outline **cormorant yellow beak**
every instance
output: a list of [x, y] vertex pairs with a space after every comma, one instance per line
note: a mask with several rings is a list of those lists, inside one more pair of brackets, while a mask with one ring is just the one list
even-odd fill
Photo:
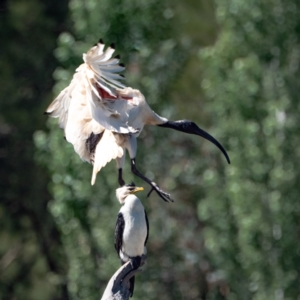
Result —
[[136, 187], [135, 189], [130, 192], [130, 194], [134, 194], [139, 191], [143, 191], [145, 189], [142, 187]]

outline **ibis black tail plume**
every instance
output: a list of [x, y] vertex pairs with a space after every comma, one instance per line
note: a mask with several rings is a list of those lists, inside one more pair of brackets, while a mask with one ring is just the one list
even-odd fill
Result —
[[221, 150], [225, 157], [228, 163], [230, 164], [230, 160], [228, 155], [226, 151], [222, 145], [213, 137], [208, 133], [197, 126], [198, 125], [193, 122], [188, 120], [181, 120], [177, 121], [167, 121], [166, 123], [158, 125], [158, 126], [167, 128], [171, 128], [179, 131], [200, 136], [208, 140], [214, 144]]

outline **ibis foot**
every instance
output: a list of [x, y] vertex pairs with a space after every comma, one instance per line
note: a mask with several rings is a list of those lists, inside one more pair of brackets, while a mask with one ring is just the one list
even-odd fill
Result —
[[171, 197], [171, 195], [165, 192], [161, 189], [159, 187], [155, 182], [151, 182], [150, 185], [151, 185], [151, 189], [147, 195], [148, 198], [154, 190], [165, 202], [174, 202], [174, 201]]
[[150, 180], [145, 176], [139, 172], [136, 166], [136, 162], [134, 157], [132, 160], [131, 158], [131, 169], [132, 173], [136, 175], [148, 183], [151, 187], [151, 189], [149, 193], [148, 194], [148, 198], [152, 192], [153, 191], [154, 191], [166, 202], [174, 202], [173, 198], [172, 200], [170, 195], [171, 194], [169, 194], [165, 192], [161, 189], [159, 187], [155, 182], [153, 182]]

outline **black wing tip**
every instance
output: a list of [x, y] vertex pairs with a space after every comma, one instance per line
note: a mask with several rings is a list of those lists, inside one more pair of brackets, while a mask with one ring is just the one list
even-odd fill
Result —
[[46, 111], [42, 114], [46, 115], [50, 115], [51, 113]]
[[111, 43], [110, 46], [112, 49], [115, 49], [115, 43]]
[[115, 58], [116, 59], [120, 59], [120, 55], [116, 55]]
[[122, 74], [119, 74], [119, 77], [120, 75], [123, 79], [124, 78], [126, 77]]
[[118, 65], [125, 68], [125, 65], [122, 63], [121, 63]]
[[102, 38], [100, 38], [98, 42], [98, 43], [103, 44], [104, 44], [104, 42]]

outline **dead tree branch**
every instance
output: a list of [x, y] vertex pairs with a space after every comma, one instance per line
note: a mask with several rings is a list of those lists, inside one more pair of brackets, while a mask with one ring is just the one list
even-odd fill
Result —
[[[130, 296], [129, 285], [129, 279], [133, 276], [142, 271], [142, 269], [138, 268], [139, 269], [134, 269], [130, 261], [129, 261], [118, 269], [115, 273], [111, 278], [107, 286], [101, 299], [102, 300], [128, 300]], [[145, 263], [147, 256], [143, 254], [141, 262], [140, 267]]]

